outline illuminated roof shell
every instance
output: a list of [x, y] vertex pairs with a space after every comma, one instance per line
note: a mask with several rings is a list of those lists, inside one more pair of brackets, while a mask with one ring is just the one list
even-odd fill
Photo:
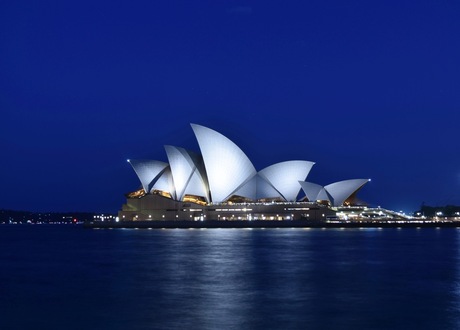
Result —
[[168, 163], [163, 162], [154, 160], [128, 160], [138, 177], [141, 182], [143, 188], [146, 193], [149, 193], [158, 179], [160, 178], [164, 171], [168, 167]]
[[235, 191], [234, 190], [233, 195], [235, 195], [245, 197], [253, 200], [257, 200], [258, 182], [260, 179], [257, 174], [251, 178], [251, 179], [241, 186]]
[[211, 129], [200, 125], [191, 124], [193, 130], [198, 142], [202, 155], [206, 171], [209, 186], [211, 201], [214, 203], [219, 203], [224, 201], [232, 195], [241, 187], [252, 179], [257, 173], [252, 163], [239, 147], [223, 135]]
[[314, 183], [302, 181], [299, 181], [300, 185], [306, 196], [309, 201], [312, 202], [316, 201], [321, 200], [331, 201], [332, 197], [328, 195], [326, 191], [323, 186]]
[[200, 148], [201, 155], [179, 147], [165, 146], [169, 164], [161, 161], [149, 160], [128, 160], [136, 173], [146, 193], [151, 193], [155, 190], [166, 192], [175, 200], [182, 201], [186, 195], [199, 196], [203, 197], [207, 203], [219, 203], [224, 202], [234, 195], [240, 196], [255, 200], [276, 198], [288, 201], [295, 201], [301, 188], [310, 202], [321, 200], [329, 201], [333, 206], [340, 206], [367, 183], [370, 179], [356, 179], [340, 181], [324, 186], [304, 181], [308, 175], [314, 163], [300, 160], [282, 162], [269, 166], [258, 172], [243, 151], [231, 141], [220, 133], [200, 125], [191, 124]]
[[349, 180], [346, 180], [333, 183], [328, 185], [324, 187], [325, 189], [332, 198], [331, 202], [333, 206], [341, 206], [345, 201], [349, 197], [363, 187], [366, 183], [370, 181], [369, 179], [353, 179]]
[[298, 181], [304, 181], [308, 175], [314, 163], [309, 161], [293, 160], [295, 161], [287, 161], [274, 164], [258, 172], [258, 175], [267, 182], [268, 182], [271, 187], [277, 191], [280, 197], [287, 201], [296, 201], [297, 196], [301, 188]]
[[207, 201], [209, 201], [209, 192], [204, 166], [201, 156], [191, 151], [178, 147], [166, 145], [165, 148], [170, 165], [173, 182], [175, 189], [175, 194], [172, 195], [175, 200], [182, 201], [186, 193], [187, 194], [200, 196], [204, 196]]
[[174, 184], [170, 167], [169, 166], [165, 168], [165, 169], [153, 185], [153, 186], [150, 192], [154, 190], [159, 190], [164, 192], [168, 192], [172, 197], [176, 194]]
[[261, 199], [282, 198], [280, 192], [274, 188], [272, 184], [264, 178], [262, 177], [258, 174], [256, 178], [257, 178], [257, 192], [256, 197], [257, 199]]

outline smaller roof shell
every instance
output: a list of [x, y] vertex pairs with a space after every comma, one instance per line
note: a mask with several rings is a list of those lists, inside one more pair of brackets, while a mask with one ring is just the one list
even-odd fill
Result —
[[332, 198], [332, 206], [341, 206], [345, 201], [349, 197], [363, 187], [366, 183], [370, 181], [370, 179], [353, 179], [349, 180], [346, 180], [333, 183], [328, 185], [324, 187], [325, 189]]
[[204, 196], [207, 201], [209, 201], [208, 187], [203, 162], [201, 156], [189, 150], [183, 148], [167, 145], [166, 144], [165, 149], [170, 165], [173, 182], [175, 190], [174, 199], [181, 201], [184, 198], [185, 194]]
[[153, 160], [128, 160], [128, 161], [133, 168], [139, 179], [145, 192], [148, 193], [150, 192], [156, 182], [160, 177], [163, 173], [165, 169], [170, 165], [164, 162]]
[[302, 181], [298, 181], [307, 198], [311, 202], [319, 200], [329, 200], [329, 197], [325, 191], [323, 186], [314, 183]]
[[304, 181], [308, 175], [314, 163], [314, 162], [299, 160], [294, 160], [292, 161], [287, 161], [274, 164], [265, 168], [258, 172], [258, 175], [270, 184], [278, 193], [280, 197], [287, 201], [295, 201], [301, 188], [298, 183], [300, 181]]

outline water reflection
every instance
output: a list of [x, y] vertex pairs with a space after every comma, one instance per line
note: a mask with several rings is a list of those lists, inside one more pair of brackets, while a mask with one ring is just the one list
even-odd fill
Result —
[[[155, 316], [152, 322], [179, 328], [185, 322], [202, 329], [229, 328], [297, 328], [310, 324], [320, 325], [326, 328], [341, 327], [403, 328], [408, 325], [415, 325], [420, 328], [440, 325], [451, 326], [446, 315], [452, 300], [450, 285], [454, 279], [452, 246], [458, 243], [449, 230], [438, 231], [432, 230], [352, 230], [348, 231], [330, 230], [323, 231], [283, 230], [234, 230], [217, 229], [204, 231], [163, 231], [163, 251], [159, 254], [151, 253], [149, 259], [160, 268], [153, 270], [158, 278], [150, 281], [151, 297], [161, 297], [162, 303], [159, 310], [155, 300], [148, 301]], [[430, 315], [429, 323], [420, 315]]]
[[[240, 230], [224, 229], [190, 230], [89, 230], [75, 231], [57, 229], [46, 240], [37, 232], [18, 232], [0, 236], [10, 249], [1, 249], [0, 308], [7, 317], [0, 320], [0, 328], [18, 328], [77, 329], [85, 328], [110, 329], [295, 329], [303, 328], [326, 329], [456, 329], [459, 325], [458, 311], [460, 304], [459, 232], [455, 229], [390, 229], [340, 230], [268, 229]], [[22, 317], [25, 309], [28, 317]]]

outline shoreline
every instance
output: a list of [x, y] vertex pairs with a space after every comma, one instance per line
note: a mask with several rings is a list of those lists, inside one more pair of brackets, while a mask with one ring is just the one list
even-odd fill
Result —
[[151, 220], [149, 221], [126, 221], [114, 222], [110, 221], [104, 222], [99, 222], [90, 221], [83, 224], [83, 228], [96, 229], [114, 229], [118, 228], [145, 229], [197, 229], [226, 228], [230, 229], [247, 228], [453, 228], [460, 227], [460, 221], [451, 221], [447, 220], [439, 221], [430, 220], [382, 221], [350, 221], [346, 222], [338, 221], [320, 221], [298, 220], [255, 220], [251, 221], [245, 220], [208, 220], [202, 221], [180, 220], [173, 220], [169, 221], [161, 220]]

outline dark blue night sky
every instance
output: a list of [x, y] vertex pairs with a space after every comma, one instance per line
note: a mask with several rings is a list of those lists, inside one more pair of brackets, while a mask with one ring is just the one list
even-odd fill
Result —
[[372, 178], [357, 196], [371, 204], [397, 210], [414, 211], [424, 202], [429, 205], [460, 204], [460, 157], [459, 148], [460, 102], [460, 3], [456, 1], [167, 1], [81, 1], [3, 1], [0, 5], [0, 148], [0, 208], [40, 211], [88, 211], [117, 212], [124, 200], [124, 194], [139, 187], [138, 179], [125, 159], [148, 158], [167, 161], [163, 146], [169, 144], [199, 151], [190, 123], [205, 125], [222, 133], [236, 143], [247, 154], [258, 170], [280, 161], [302, 159], [316, 162], [307, 180], [325, 185], [342, 179]]

